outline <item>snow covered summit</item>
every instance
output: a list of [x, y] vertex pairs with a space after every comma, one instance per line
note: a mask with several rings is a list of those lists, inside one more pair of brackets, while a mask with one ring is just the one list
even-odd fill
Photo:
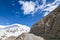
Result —
[[1, 26], [0, 27], [0, 39], [5, 40], [6, 40], [6, 38], [13, 36], [17, 36], [21, 35], [21, 34], [26, 32], [26, 33], [30, 31], [30, 28], [28, 26], [19, 24], [11, 24], [13, 25]]

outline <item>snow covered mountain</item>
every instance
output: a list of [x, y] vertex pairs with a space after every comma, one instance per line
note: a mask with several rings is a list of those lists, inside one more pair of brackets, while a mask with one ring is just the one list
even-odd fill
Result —
[[0, 25], [0, 40], [6, 40], [6, 38], [13, 36], [17, 37], [17, 36], [21, 35], [21, 34], [26, 32], [26, 33], [30, 31], [30, 28], [27, 26], [19, 24], [11, 24], [13, 25], [3, 26]]

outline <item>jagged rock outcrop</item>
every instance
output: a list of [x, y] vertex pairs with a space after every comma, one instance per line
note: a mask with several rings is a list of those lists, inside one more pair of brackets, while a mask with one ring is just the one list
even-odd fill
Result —
[[60, 7], [57, 7], [57, 8], [45, 17], [32, 26], [30, 33], [32, 33], [36, 35], [41, 36], [46, 39], [57, 39], [58, 40], [59, 39], [60, 40]]

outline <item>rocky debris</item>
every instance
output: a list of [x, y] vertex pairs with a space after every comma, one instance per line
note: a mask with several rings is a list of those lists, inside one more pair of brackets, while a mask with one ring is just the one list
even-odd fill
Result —
[[17, 38], [14, 36], [10, 36], [12, 37], [8, 37], [7, 39], [4, 40], [15, 40]]
[[14, 40], [24, 40], [25, 36], [25, 34], [23, 33]]
[[54, 40], [52, 39], [56, 40], [54, 39], [59, 40], [60, 40], [60, 7], [57, 7], [56, 9], [46, 16], [42, 19], [32, 26], [30, 33], [32, 33], [36, 35], [41, 36], [44, 38], [50, 40], [48, 39]]

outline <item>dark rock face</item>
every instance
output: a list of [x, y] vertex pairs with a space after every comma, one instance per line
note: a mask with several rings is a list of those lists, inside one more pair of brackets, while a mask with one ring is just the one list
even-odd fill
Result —
[[41, 36], [46, 39], [59, 39], [60, 40], [60, 7], [57, 7], [57, 8], [45, 17], [32, 26], [31, 31], [30, 32], [36, 35]]

